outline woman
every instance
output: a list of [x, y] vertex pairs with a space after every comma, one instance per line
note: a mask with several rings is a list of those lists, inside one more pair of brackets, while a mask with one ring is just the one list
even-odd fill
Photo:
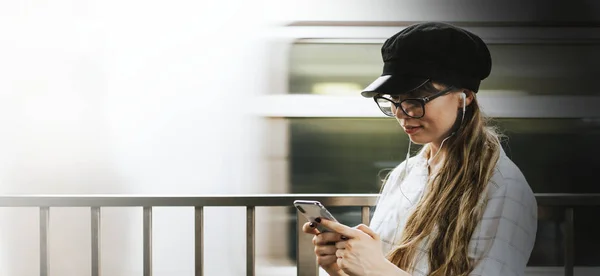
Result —
[[[395, 117], [409, 137], [409, 154], [411, 143], [424, 145], [418, 154], [405, 160], [391, 172], [382, 190], [370, 227], [363, 225], [352, 228], [335, 222], [318, 219], [304, 225], [304, 232], [314, 234], [313, 242], [319, 265], [331, 275], [420, 275], [443, 276], [472, 275], [523, 275], [534, 244], [537, 227], [537, 203], [528, 183], [519, 169], [504, 153], [497, 133], [487, 125], [476, 98], [480, 83], [491, 73], [491, 57], [486, 45], [478, 36], [449, 24], [430, 22], [410, 26], [386, 40], [381, 50], [384, 63], [383, 74], [362, 92], [363, 97], [372, 97], [386, 115]], [[320, 223], [334, 232], [319, 233], [314, 223]]]

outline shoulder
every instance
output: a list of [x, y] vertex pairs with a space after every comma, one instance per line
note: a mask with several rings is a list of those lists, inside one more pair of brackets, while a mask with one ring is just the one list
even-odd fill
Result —
[[[537, 202], [534, 194], [524, 175], [515, 163], [503, 153], [502, 153], [496, 166], [495, 171], [487, 186], [487, 192], [481, 197], [485, 197], [482, 202], [483, 208], [482, 227], [492, 231], [493, 232], [497, 231], [511, 233], [517, 229], [522, 232], [523, 239], [521, 241], [522, 245], [526, 244], [529, 246], [534, 238], [537, 230], [537, 215], [538, 211]], [[531, 251], [531, 248], [521, 250], [525, 252]]]
[[537, 229], [537, 204], [534, 194], [522, 172], [512, 160], [502, 153], [495, 168], [495, 171], [488, 185], [484, 202], [482, 217], [472, 236], [470, 247], [470, 256], [478, 262], [471, 275], [484, 275], [502, 270], [507, 271], [507, 275], [524, 275], [524, 271], [534, 246]]
[[533, 192], [526, 178], [518, 166], [503, 152], [502, 152], [496, 165], [495, 170], [488, 184], [487, 191], [488, 189], [487, 196], [488, 201], [495, 198], [501, 198], [519, 203], [529, 210], [537, 212], [537, 203]]

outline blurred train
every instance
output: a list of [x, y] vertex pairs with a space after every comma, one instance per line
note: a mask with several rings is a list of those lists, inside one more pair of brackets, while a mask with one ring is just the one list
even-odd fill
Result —
[[[600, 133], [600, 91], [596, 80], [600, 66], [600, 4], [590, 1], [572, 1], [564, 5], [542, 1], [341, 1], [250, 1], [234, 0], [211, 3], [200, 1], [177, 1], [167, 4], [127, 1], [82, 4], [64, 0], [58, 6], [0, 4], [1, 22], [13, 27], [0, 29], [0, 128], [0, 186], [2, 194], [116, 194], [189, 195], [281, 193], [378, 193], [381, 173], [404, 160], [407, 142], [395, 120], [385, 119], [372, 101], [360, 97], [358, 92], [381, 73], [380, 47], [385, 39], [410, 24], [421, 21], [442, 21], [459, 25], [481, 36], [489, 45], [493, 60], [492, 75], [483, 82], [479, 96], [483, 110], [508, 137], [504, 144], [507, 154], [519, 165], [536, 193], [600, 193], [597, 177]], [[207, 208], [205, 228], [205, 275], [245, 275], [245, 229], [243, 208]], [[193, 210], [181, 208], [157, 208], [154, 220], [154, 275], [193, 275]], [[259, 208], [257, 212], [257, 275], [295, 275], [296, 216], [291, 208]], [[141, 210], [132, 208], [112, 208], [103, 213], [103, 275], [141, 275]], [[3, 209], [0, 214], [0, 275], [38, 275], [38, 223], [35, 210]], [[51, 275], [87, 275], [89, 271], [89, 214], [83, 209], [56, 210], [51, 225]], [[561, 209], [541, 207], [536, 245], [526, 275], [563, 275], [565, 225]], [[593, 220], [600, 208], [594, 207], [575, 210], [575, 275], [600, 275], [599, 228]], [[334, 215], [349, 225], [360, 223], [360, 209], [334, 208]]]

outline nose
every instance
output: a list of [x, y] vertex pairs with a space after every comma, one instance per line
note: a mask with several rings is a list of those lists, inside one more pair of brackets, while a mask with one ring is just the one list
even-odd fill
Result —
[[394, 115], [397, 119], [403, 119], [410, 118], [399, 108], [393, 107], [393, 111]]

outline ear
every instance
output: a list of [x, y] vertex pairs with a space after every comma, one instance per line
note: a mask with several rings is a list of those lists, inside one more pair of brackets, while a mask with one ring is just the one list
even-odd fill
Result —
[[459, 106], [462, 107], [463, 101], [462, 102], [462, 97], [461, 93], [464, 93], [465, 95], [466, 106], [469, 106], [473, 100], [474, 96], [474, 93], [470, 90], [463, 90], [463, 91], [459, 93]]

